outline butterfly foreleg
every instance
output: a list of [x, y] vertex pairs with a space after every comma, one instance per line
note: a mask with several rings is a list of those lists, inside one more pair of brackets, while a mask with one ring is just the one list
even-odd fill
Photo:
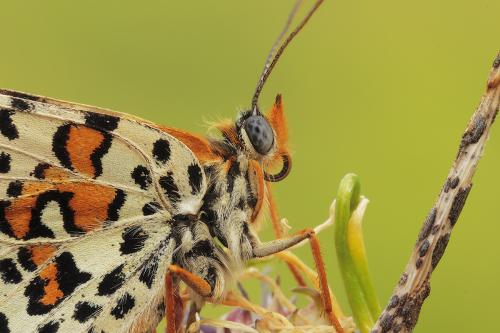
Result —
[[179, 278], [188, 286], [195, 292], [199, 295], [203, 297], [209, 297], [212, 293], [212, 288], [208, 282], [203, 278], [188, 271], [176, 265], [171, 265], [169, 268], [169, 274], [175, 275]]
[[208, 282], [201, 277], [194, 274], [176, 265], [170, 265], [165, 278], [166, 292], [165, 299], [166, 297], [166, 313], [165, 313], [167, 321], [166, 333], [176, 333], [180, 323], [176, 315], [178, 312], [178, 307], [183, 305], [176, 300], [176, 291], [174, 286], [173, 277], [175, 276], [181, 280], [195, 292], [201, 296], [208, 297], [212, 294], [212, 288]]
[[314, 230], [310, 229], [304, 229], [293, 235], [289, 237], [277, 239], [275, 240], [263, 243], [258, 243], [253, 246], [253, 255], [256, 257], [263, 257], [271, 255], [288, 249], [299, 243], [304, 240], [310, 238], [314, 234]]
[[175, 293], [172, 273], [169, 271], [165, 276], [165, 308], [166, 328], [165, 333], [176, 333], [176, 320], [175, 311], [176, 307], [174, 293]]
[[[177, 280], [183, 281], [193, 292], [191, 295], [191, 303], [198, 311], [200, 310], [205, 298], [220, 299], [224, 291], [225, 279], [227, 272], [227, 260], [223, 252], [215, 245], [207, 227], [204, 223], [197, 221], [190, 221], [186, 223], [180, 222], [174, 226], [173, 234], [178, 247], [174, 251], [173, 263], [168, 267], [166, 277], [166, 301], [167, 333], [175, 333], [180, 323], [176, 318], [176, 314], [180, 303], [175, 301], [176, 285]], [[187, 326], [188, 328], [191, 320], [188, 320]]]

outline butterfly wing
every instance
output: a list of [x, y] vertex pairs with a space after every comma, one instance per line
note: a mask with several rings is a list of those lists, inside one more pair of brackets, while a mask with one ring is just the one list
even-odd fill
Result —
[[177, 215], [193, 214], [199, 210], [206, 187], [206, 178], [196, 157], [183, 143], [149, 123], [129, 116], [87, 106], [69, 103], [7, 90], [0, 90], [0, 331], [33, 332], [45, 329], [49, 332], [62, 331], [117, 331], [143, 328], [158, 320], [156, 305], [160, 303], [163, 286], [162, 277], [169, 262], [175, 244], [172, 239], [170, 221]]

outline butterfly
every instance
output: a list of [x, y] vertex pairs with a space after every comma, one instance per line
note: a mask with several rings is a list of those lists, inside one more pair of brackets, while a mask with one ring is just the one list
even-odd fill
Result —
[[[323, 1], [317, 1], [313, 8], [284, 41], [291, 19], [272, 48], [252, 101], [252, 107], [241, 113], [236, 121], [217, 124], [221, 137], [205, 137], [149, 122], [132, 116], [103, 109], [4, 89], [0, 91], [0, 332], [147, 332], [153, 330], [167, 311], [168, 331], [175, 332], [175, 313], [174, 285], [183, 280], [193, 291], [193, 302], [200, 308], [205, 298], [222, 299], [234, 272], [241, 269], [249, 259], [266, 256], [284, 250], [311, 236], [313, 231], [306, 230], [289, 237], [262, 244], [252, 227], [261, 214], [267, 193], [266, 183], [284, 180], [291, 168], [291, 159], [287, 147], [287, 132], [282, 100], [279, 94], [269, 114], [260, 113], [258, 99], [265, 82], [287, 45], [302, 28]], [[270, 173], [276, 166], [282, 168], [276, 173]], [[325, 304], [331, 307], [327, 294]], [[296, 14], [297, 4], [290, 17]]]

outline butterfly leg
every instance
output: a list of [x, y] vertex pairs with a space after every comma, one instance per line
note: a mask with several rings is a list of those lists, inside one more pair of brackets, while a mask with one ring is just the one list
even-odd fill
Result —
[[166, 328], [165, 333], [176, 333], [176, 327], [175, 304], [174, 293], [175, 293], [173, 281], [173, 273], [169, 272], [165, 275], [165, 280], [166, 292], [165, 296], [166, 300], [165, 314], [166, 320]]
[[[274, 232], [276, 238], [283, 238], [283, 232], [281, 224], [278, 210], [276, 202], [274, 199], [273, 193], [271, 189], [271, 183], [267, 182], [266, 184], [267, 188], [267, 192], [270, 214]], [[306, 286], [306, 283], [302, 275], [298, 269], [293, 265], [291, 263], [287, 263], [287, 265], [299, 286]]]
[[344, 332], [337, 318], [334, 313], [327, 280], [324, 262], [320, 249], [319, 241], [313, 229], [308, 228], [298, 232], [298, 233], [289, 237], [275, 240], [268, 242], [255, 245], [253, 251], [255, 257], [263, 257], [277, 253], [287, 249], [297, 244], [305, 239], [309, 239], [312, 253], [317, 271], [324, 308], [330, 322], [335, 328], [338, 333], [342, 333]]
[[198, 294], [204, 297], [208, 297], [212, 294], [212, 289], [210, 285], [207, 281], [200, 277], [176, 265], [170, 265], [169, 270], [170, 273], [174, 274], [190, 287], [194, 291]]
[[267, 256], [286, 250], [295, 245], [306, 239], [311, 238], [315, 231], [311, 229], [304, 229], [293, 235], [285, 238], [282, 238], [267, 242], [254, 245], [253, 249], [253, 253], [255, 257], [263, 257]]
[[176, 333], [176, 320], [175, 316], [176, 312], [176, 303], [174, 297], [173, 275], [180, 279], [195, 292], [201, 296], [208, 297], [212, 294], [212, 288], [208, 282], [202, 278], [176, 265], [170, 265], [165, 279], [166, 287], [166, 312], [167, 324], [166, 333]]

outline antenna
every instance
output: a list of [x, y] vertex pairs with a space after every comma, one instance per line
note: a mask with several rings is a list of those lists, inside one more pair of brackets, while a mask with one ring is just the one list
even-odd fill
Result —
[[[283, 39], [298, 11], [303, 0], [297, 0], [288, 17], [286, 24], [272, 47], [266, 59], [265, 65], [258, 82], [252, 100], [252, 114], [255, 115], [259, 112], [257, 105], [260, 94], [268, 78], [276, 64], [286, 48], [293, 39], [299, 33], [309, 20], [323, 2], [325, 0], [317, 0], [313, 6], [302, 20], [283, 42]], [[278, 47], [281, 42], [281, 45]]]

